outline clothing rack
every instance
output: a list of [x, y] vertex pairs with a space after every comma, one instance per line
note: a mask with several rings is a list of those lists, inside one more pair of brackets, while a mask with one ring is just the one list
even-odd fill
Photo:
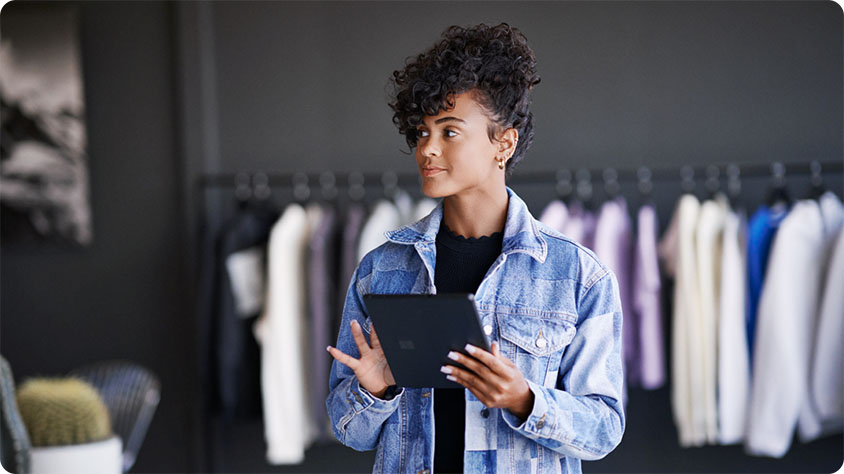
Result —
[[[507, 178], [507, 184], [556, 184], [556, 190], [561, 195], [568, 195], [575, 191], [578, 195], [591, 196], [595, 176], [604, 183], [604, 188], [610, 195], [619, 192], [619, 182], [637, 182], [639, 191], [643, 194], [649, 194], [653, 187], [652, 181], [671, 181], [680, 179], [683, 191], [690, 192], [695, 189], [697, 176], [702, 176], [707, 190], [716, 191], [721, 187], [721, 180], [726, 179], [726, 189], [735, 196], [741, 188], [741, 179], [749, 177], [756, 178], [770, 176], [775, 187], [784, 187], [786, 176], [811, 175], [812, 184], [818, 186], [823, 183], [823, 173], [844, 173], [844, 161], [830, 161], [822, 162], [815, 160], [808, 163], [792, 163], [776, 162], [769, 164], [740, 164], [728, 163], [702, 166], [662, 167], [644, 167], [621, 169], [612, 167], [598, 168], [562, 168], [555, 170], [517, 172]], [[391, 171], [380, 173], [364, 173], [355, 171], [342, 173], [327, 171], [319, 173], [266, 173], [261, 171], [249, 172], [242, 171], [237, 173], [205, 173], [196, 178], [197, 191], [213, 188], [235, 188], [235, 194], [242, 198], [270, 196], [272, 187], [293, 187], [293, 196], [304, 201], [310, 196], [312, 186], [321, 188], [323, 196], [336, 196], [338, 187], [348, 187], [350, 197], [359, 198], [365, 196], [365, 186], [382, 186], [387, 192], [400, 186], [418, 185], [422, 180], [418, 173], [398, 173]]]
[[[623, 169], [610, 167], [602, 168], [576, 168], [573, 173], [571, 168], [562, 168], [554, 170], [516, 172], [507, 179], [508, 183], [527, 184], [538, 184], [569, 180], [592, 180], [594, 176], [599, 176], [602, 180], [627, 181], [658, 180], [694, 180], [696, 176], [703, 176], [707, 179], [718, 179], [722, 176], [739, 178], [769, 176], [779, 179], [794, 175], [809, 175], [820, 176], [824, 173], [844, 173], [844, 161], [813, 161], [809, 163], [791, 163], [775, 162], [769, 165], [756, 164], [738, 165], [732, 163], [702, 166], [662, 167], [649, 167], [645, 166], [633, 169]], [[339, 172], [326, 171], [321, 173], [268, 173], [257, 171], [251, 173], [247, 172], [229, 173], [206, 173], [197, 177], [197, 185], [204, 188], [217, 188], [234, 187], [251, 184], [276, 187], [318, 184], [322, 186], [361, 186], [376, 183], [387, 186], [417, 184], [420, 180], [418, 173], [397, 173], [389, 171], [383, 173]]]

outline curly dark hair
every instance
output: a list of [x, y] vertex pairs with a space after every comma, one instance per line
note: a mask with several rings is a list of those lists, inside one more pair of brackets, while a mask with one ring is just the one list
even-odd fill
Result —
[[536, 71], [536, 60], [524, 34], [505, 23], [494, 26], [482, 24], [466, 28], [455, 25], [446, 29], [441, 40], [424, 53], [406, 59], [404, 69], [394, 71], [391, 78], [393, 100], [389, 105], [394, 112], [393, 121], [405, 137], [408, 145], [412, 150], [417, 144], [416, 127], [422, 123], [425, 116], [436, 115], [442, 110], [448, 110], [454, 105], [453, 96], [474, 89], [476, 99], [487, 112], [491, 122], [487, 132], [492, 143], [504, 129], [512, 127], [518, 130], [519, 137], [514, 154], [507, 162], [507, 174], [511, 173], [513, 168], [523, 157], [533, 140], [533, 116], [529, 109], [531, 89], [541, 81]]

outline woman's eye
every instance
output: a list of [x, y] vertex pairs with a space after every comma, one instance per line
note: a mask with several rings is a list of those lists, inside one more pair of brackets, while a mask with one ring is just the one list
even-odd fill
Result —
[[[454, 133], [456, 136], [456, 132], [452, 130], [447, 130], [449, 129], [445, 130], [446, 135], [447, 134], [450, 133]], [[452, 136], [454, 136], [453, 134]]]
[[424, 130], [418, 129], [416, 131], [416, 136], [420, 137], [424, 136], [423, 133], [427, 133]]

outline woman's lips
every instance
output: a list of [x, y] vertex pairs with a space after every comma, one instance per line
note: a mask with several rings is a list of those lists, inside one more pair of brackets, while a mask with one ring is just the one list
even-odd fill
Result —
[[428, 177], [433, 176], [445, 170], [440, 168], [423, 168], [422, 171], [424, 177]]

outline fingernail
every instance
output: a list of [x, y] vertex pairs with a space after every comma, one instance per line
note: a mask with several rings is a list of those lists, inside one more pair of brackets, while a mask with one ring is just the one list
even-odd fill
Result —
[[443, 373], [447, 374], [451, 374], [452, 373], [452, 369], [451, 368], [446, 366], [442, 366], [440, 370]]
[[329, 351], [330, 352], [331, 345], [330, 347], [330, 345], [326, 347], [326, 351]]
[[454, 376], [450, 375], [447, 375], [446, 377], [448, 380], [456, 382], [457, 380]]
[[475, 351], [476, 347], [470, 344], [466, 344], [465, 349], [468, 353], [473, 354]]
[[458, 355], [456, 352], [452, 351], [451, 350], [448, 354], [448, 358], [457, 361], [459, 356]]
[[350, 320], [350, 325], [354, 325], [358, 323], [357, 322], [356, 320], [352, 320], [351, 322]]

